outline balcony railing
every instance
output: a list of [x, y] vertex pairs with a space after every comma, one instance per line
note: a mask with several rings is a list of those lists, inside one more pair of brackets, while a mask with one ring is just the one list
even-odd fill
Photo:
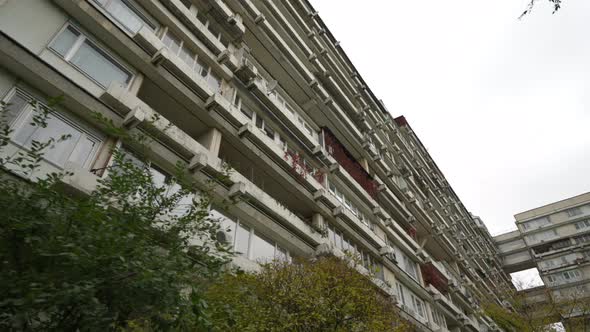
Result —
[[376, 181], [372, 177], [355, 159], [351, 154], [339, 141], [328, 128], [323, 128], [323, 135], [325, 147], [328, 152], [348, 173], [373, 199], [376, 199], [378, 192], [378, 186]]

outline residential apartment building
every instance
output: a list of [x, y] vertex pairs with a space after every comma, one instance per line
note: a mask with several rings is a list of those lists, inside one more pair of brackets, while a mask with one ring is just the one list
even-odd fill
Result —
[[[580, 302], [590, 296], [590, 193], [586, 193], [532, 209], [515, 215], [517, 230], [494, 237], [508, 272], [514, 272], [536, 267], [544, 284], [555, 301], [572, 301]], [[590, 309], [586, 307], [583, 314], [587, 315]], [[580, 314], [574, 310], [570, 314], [574, 316]], [[563, 320], [569, 317], [557, 317]]]
[[[177, 163], [187, 166], [195, 182], [204, 184], [229, 165], [233, 168], [228, 180], [214, 188], [211, 211], [230, 231], [226, 239], [238, 254], [233, 263], [243, 268], [255, 270], [261, 261], [353, 253], [360, 259], [359, 270], [372, 275], [376, 285], [395, 298], [404, 316], [415, 324], [420, 331], [495, 331], [500, 329], [481, 311], [481, 300], [501, 301], [493, 290], [510, 284], [510, 278], [504, 273], [493, 241], [481, 219], [470, 215], [403, 116], [393, 117], [364, 81], [314, 9], [306, 0], [277, 1], [255, 0], [1, 0], [0, 5], [0, 98], [9, 105], [8, 118], [14, 134], [5, 154], [30, 147], [31, 141], [69, 133], [73, 138], [59, 144], [48, 153], [39, 173], [61, 170], [73, 171], [66, 184], [84, 193], [95, 187], [98, 179], [108, 176], [112, 147], [117, 145], [132, 155], [137, 146], [128, 146], [108, 134], [95, 114], [134, 133], [145, 133], [152, 137], [149, 154], [155, 179], [160, 182], [172, 173]], [[32, 99], [42, 103], [51, 96], [64, 96], [45, 129], [33, 128], [27, 123], [36, 110], [28, 104]], [[230, 197], [235, 203], [224, 209], [220, 203]]]

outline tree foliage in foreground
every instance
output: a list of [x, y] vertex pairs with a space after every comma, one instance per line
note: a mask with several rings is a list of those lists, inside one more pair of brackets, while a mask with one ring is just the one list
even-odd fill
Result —
[[338, 258], [325, 257], [314, 260], [295, 263], [276, 262], [262, 266], [262, 271], [258, 273], [242, 273], [226, 276], [207, 291], [206, 300], [212, 307], [209, 319], [213, 324], [213, 331], [372, 331], [409, 331], [409, 325], [400, 318], [399, 312], [391, 297], [384, 296], [367, 277], [359, 273]]
[[[116, 167], [109, 168], [109, 174], [90, 195], [73, 195], [64, 190], [62, 179], [70, 174], [51, 174], [34, 182], [15, 177], [5, 169], [19, 169], [26, 178], [31, 178], [38, 169], [45, 153], [51, 153], [51, 147], [67, 137], [32, 143], [29, 151], [7, 155], [5, 151], [12, 134], [3, 111], [0, 126], [0, 149], [2, 153], [0, 179], [0, 331], [102, 331], [131, 329], [137, 327], [146, 330], [196, 330], [198, 326], [207, 325], [202, 312], [207, 306], [202, 297], [202, 285], [220, 272], [228, 257], [229, 249], [216, 241], [215, 235], [219, 228], [218, 223], [208, 218], [207, 210], [208, 200], [205, 193], [181, 214], [174, 213], [181, 199], [193, 191], [192, 183], [183, 176], [184, 170], [179, 166], [175, 177], [176, 189], [171, 191], [172, 183], [160, 185], [154, 183], [149, 166], [132, 162], [120, 153], [115, 153]], [[36, 110], [32, 123], [39, 131], [46, 127], [53, 111], [50, 107], [34, 104]], [[6, 110], [6, 105], [0, 105], [2, 110]]]

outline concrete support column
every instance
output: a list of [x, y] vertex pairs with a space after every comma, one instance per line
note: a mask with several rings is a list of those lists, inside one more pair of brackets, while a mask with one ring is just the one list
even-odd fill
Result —
[[324, 218], [321, 214], [317, 213], [314, 213], [312, 217], [312, 227], [316, 230], [321, 232], [325, 230], [326, 230], [327, 225]]
[[91, 172], [97, 175], [102, 177], [104, 175], [105, 171], [112, 161], [112, 152], [115, 147], [119, 144], [119, 139], [112, 137], [108, 137], [105, 141], [102, 147], [99, 151], [97, 156], [91, 168]]
[[216, 158], [219, 154], [222, 137], [222, 133], [218, 129], [214, 128], [210, 128], [206, 133], [199, 137], [197, 141], [211, 152]]

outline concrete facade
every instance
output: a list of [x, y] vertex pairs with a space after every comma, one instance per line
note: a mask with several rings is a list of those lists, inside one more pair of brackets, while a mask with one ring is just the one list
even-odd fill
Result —
[[[498, 245], [506, 272], [516, 272], [531, 268], [537, 268], [544, 284], [545, 296], [552, 296], [555, 302], [566, 301], [572, 301], [581, 302], [590, 296], [590, 238], [590, 192], [522, 212], [515, 215], [517, 230], [497, 236], [493, 239]], [[570, 317], [557, 317], [562, 320]], [[572, 315], [578, 314], [572, 311]]]
[[[404, 316], [412, 321], [420, 331], [499, 331], [497, 325], [482, 312], [481, 302], [489, 300], [501, 303], [494, 289], [510, 286], [510, 278], [503, 270], [495, 243], [480, 218], [470, 215], [403, 116], [393, 117], [369, 88], [307, 0], [277, 1], [247, 0], [0, 0], [0, 99], [13, 104], [11, 123], [15, 137], [5, 153], [27, 148], [31, 138], [71, 131], [77, 139], [54, 150], [38, 173], [67, 169], [75, 173], [65, 182], [80, 192], [90, 192], [101, 177], [107, 177], [111, 147], [122, 143], [106, 134], [95, 113], [133, 132], [149, 133], [154, 138], [148, 157], [163, 177], [179, 163], [188, 167], [196, 183], [204, 184], [228, 164], [232, 169], [228, 182], [213, 189], [215, 203], [230, 197], [234, 202], [226, 211], [213, 204], [211, 213], [232, 230], [227, 239], [239, 254], [234, 264], [255, 271], [259, 262], [275, 258], [309, 257], [322, 254], [341, 256], [346, 252], [354, 253], [362, 260], [357, 269], [370, 275], [383, 292], [395, 298]], [[64, 95], [51, 126], [44, 133], [27, 128], [26, 119], [34, 112], [25, 101]], [[131, 153], [137, 146], [122, 146]]]

